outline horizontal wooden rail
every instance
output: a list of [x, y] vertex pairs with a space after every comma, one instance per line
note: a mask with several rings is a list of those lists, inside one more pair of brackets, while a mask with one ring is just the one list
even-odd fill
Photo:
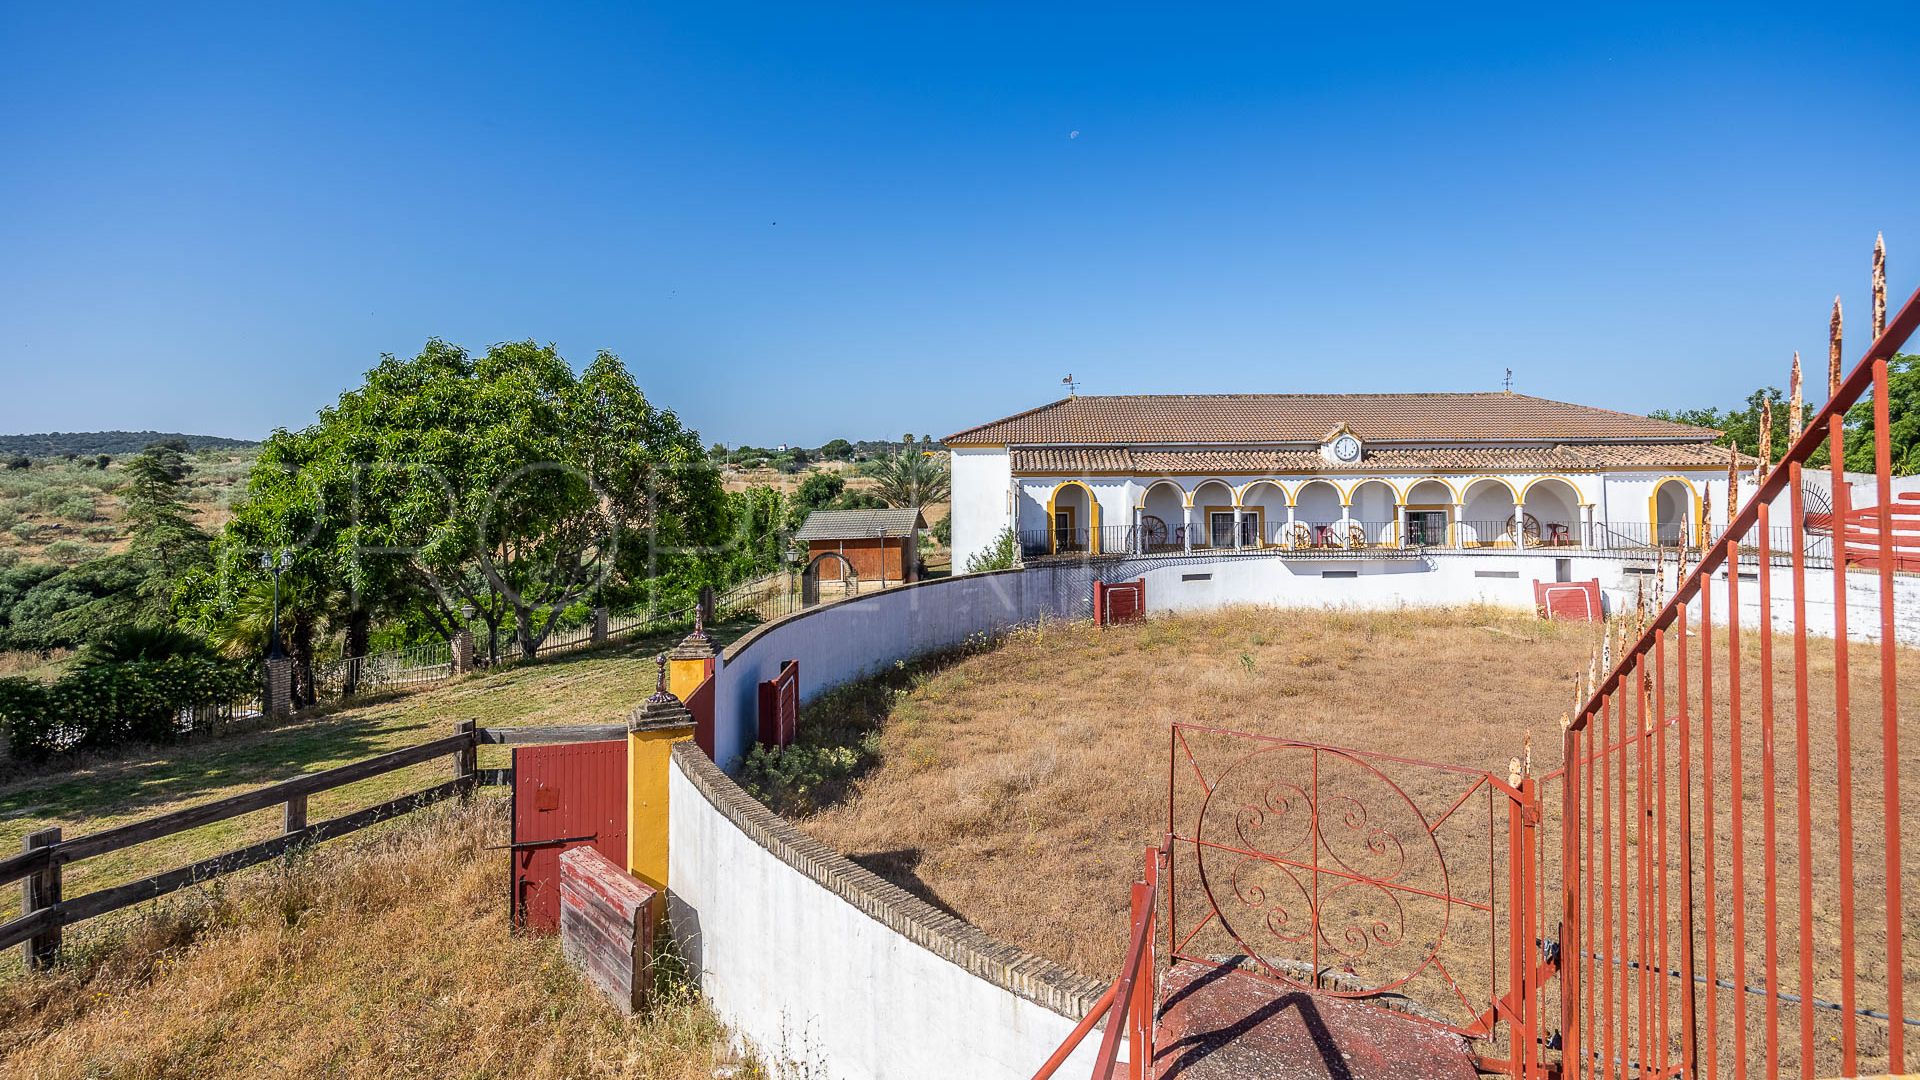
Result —
[[40, 910], [0, 926], [0, 948], [12, 947], [53, 927], [74, 924], [142, 901], [154, 899], [195, 884], [276, 858], [294, 849], [347, 834], [469, 790], [473, 784], [463, 780], [449, 780], [430, 788], [407, 794], [355, 812], [321, 822], [233, 851], [143, 879], [89, 893]]
[[[29, 835], [24, 851], [0, 861], [0, 885], [23, 880], [23, 915], [0, 926], [0, 949], [29, 942], [30, 962], [38, 968], [53, 962], [63, 927], [281, 856], [297, 848], [341, 836], [481, 786], [512, 785], [512, 768], [477, 768], [477, 752], [480, 745], [543, 744], [607, 740], [625, 736], [624, 724], [481, 729], [470, 720], [457, 723], [453, 735], [260, 787], [261, 788], [63, 841], [55, 827]], [[275, 806], [283, 807], [282, 832], [273, 838], [142, 879], [67, 899], [61, 896], [61, 867], [66, 863], [122, 849]], [[451, 779], [336, 818], [307, 824], [308, 797], [444, 756], [451, 758]]]

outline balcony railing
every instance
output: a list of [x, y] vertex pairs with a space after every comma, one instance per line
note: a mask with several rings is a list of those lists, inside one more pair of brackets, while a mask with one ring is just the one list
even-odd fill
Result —
[[[1142, 532], [1126, 525], [1109, 525], [1094, 529], [1028, 529], [1017, 534], [1024, 559], [1230, 551], [1330, 553], [1340, 551], [1494, 550], [1574, 552], [1653, 556], [1698, 552], [1697, 534], [1691, 523], [1604, 522], [1584, 523], [1539, 522], [1531, 517], [1518, 526], [1514, 520], [1456, 520], [1445, 525], [1397, 520], [1262, 520], [1249, 515], [1240, 524], [1239, 544], [1214, 544], [1206, 526], [1194, 525], [1190, 542], [1185, 525]], [[1831, 534], [1811, 526], [1799, 532], [1807, 567], [1831, 567]], [[1776, 526], [1769, 529], [1769, 548], [1776, 564], [1791, 559], [1794, 529]], [[1757, 526], [1742, 538], [1742, 561], [1757, 559]]]

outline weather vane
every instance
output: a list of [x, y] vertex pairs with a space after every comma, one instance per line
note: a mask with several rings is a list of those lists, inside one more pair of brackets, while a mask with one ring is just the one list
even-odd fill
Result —
[[1061, 380], [1063, 385], [1067, 387], [1070, 398], [1077, 396], [1076, 391], [1078, 384], [1075, 380], [1073, 375], [1069, 373]]

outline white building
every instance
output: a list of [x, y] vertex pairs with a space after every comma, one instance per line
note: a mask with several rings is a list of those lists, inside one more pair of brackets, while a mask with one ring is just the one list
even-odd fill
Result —
[[1700, 544], [1724, 514], [1729, 451], [1710, 442], [1718, 432], [1624, 413], [1507, 393], [1461, 394], [1074, 396], [951, 435], [943, 441], [952, 452], [952, 539], [956, 571], [1012, 528], [1024, 557], [1227, 554], [1379, 564], [1450, 551], [1559, 556], [1656, 551]]

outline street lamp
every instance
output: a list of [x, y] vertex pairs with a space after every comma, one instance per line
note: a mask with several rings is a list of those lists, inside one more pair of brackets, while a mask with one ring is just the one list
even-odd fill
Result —
[[279, 587], [281, 574], [292, 566], [292, 557], [289, 551], [283, 549], [276, 555], [269, 553], [263, 553], [260, 560], [261, 567], [273, 576], [273, 602], [268, 659], [275, 660], [283, 658], [285, 654], [282, 647], [279, 620]]

